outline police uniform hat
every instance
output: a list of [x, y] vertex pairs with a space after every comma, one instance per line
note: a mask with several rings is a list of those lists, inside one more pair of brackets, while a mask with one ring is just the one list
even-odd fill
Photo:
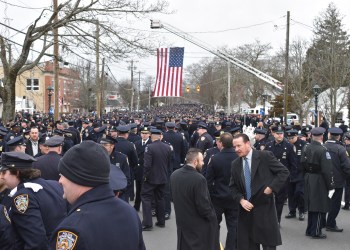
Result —
[[298, 131], [294, 129], [286, 131], [286, 135], [289, 137], [292, 137], [298, 135]]
[[344, 136], [344, 140], [350, 140], [350, 134], [348, 133], [347, 132]]
[[117, 132], [117, 130], [115, 126], [111, 126], [109, 129], [110, 132]]
[[22, 136], [18, 136], [14, 138], [7, 142], [7, 146], [17, 146], [24, 145], [24, 146], [26, 145], [23, 137]]
[[52, 147], [56, 147], [61, 146], [64, 140], [64, 137], [57, 135], [56, 135], [52, 137], [47, 140], [46, 141], [44, 144], [45, 146]]
[[173, 122], [166, 122], [165, 125], [165, 127], [170, 128], [175, 128], [176, 124]]
[[233, 127], [235, 128], [231, 128], [229, 131], [230, 133], [234, 133], [240, 130], [240, 127]]
[[224, 131], [220, 130], [217, 131], [216, 130], [213, 134], [215, 138], [215, 139], [219, 139], [222, 133], [223, 135]]
[[102, 125], [98, 130], [98, 131], [96, 132], [101, 133], [107, 129], [107, 125]]
[[130, 123], [129, 125], [130, 129], [134, 129], [137, 128], [137, 124], [135, 123]]
[[53, 132], [54, 136], [55, 135], [63, 136], [63, 131], [59, 129], [55, 129]]
[[183, 120], [179, 122], [181, 123], [179, 124], [183, 125], [187, 125], [187, 122], [184, 120]]
[[84, 124], [88, 124], [92, 122], [91, 121], [87, 119], [85, 119], [81, 122]]
[[325, 128], [321, 127], [316, 127], [311, 130], [311, 134], [317, 136], [323, 135], [326, 130]]
[[110, 166], [110, 161], [109, 156], [106, 151], [98, 144], [90, 140], [86, 140], [70, 148], [64, 155], [61, 159], [58, 166], [59, 172], [66, 178], [75, 183], [79, 185], [90, 187], [95, 187], [104, 184], [109, 184]]
[[1, 156], [1, 164], [0, 171], [1, 171], [13, 168], [20, 169], [24, 169], [31, 168], [32, 166], [32, 162], [38, 161], [36, 159], [29, 155], [25, 153], [21, 152], [3, 152]]
[[161, 135], [162, 133], [162, 131], [158, 129], [154, 129], [156, 128], [150, 130], [151, 134]]
[[128, 133], [130, 129], [131, 128], [127, 125], [118, 125], [120, 126], [116, 127], [116, 129], [119, 133], [123, 134], [121, 133]]
[[309, 127], [309, 126], [305, 126], [307, 127], [303, 127], [301, 130], [301, 133], [306, 133], [307, 134], [308, 132], [309, 134], [312, 128]]
[[127, 187], [127, 180], [125, 175], [121, 169], [115, 165], [113, 164], [110, 165], [109, 184], [110, 186], [113, 191], [122, 190]]
[[45, 133], [41, 133], [43, 134], [39, 134], [38, 144], [44, 144], [46, 140], [47, 134]]
[[281, 126], [274, 126], [272, 129], [273, 132], [276, 133], [284, 133], [283, 127]]
[[261, 134], [266, 135], [267, 131], [268, 130], [257, 128], [254, 130], [255, 135], [256, 134]]
[[337, 127], [331, 127], [333, 128], [329, 128], [328, 131], [331, 135], [335, 135], [335, 136], [343, 134], [343, 130]]
[[101, 144], [115, 144], [116, 142], [116, 140], [112, 137], [108, 135], [104, 136], [106, 137], [101, 138], [100, 143]]
[[201, 123], [200, 121], [197, 125], [197, 128], [207, 129], [207, 127], [206, 123], [201, 121]]
[[67, 122], [69, 126], [73, 126], [74, 124], [74, 120], [71, 120], [67, 121]]
[[213, 124], [216, 126], [221, 126], [221, 122], [217, 121]]
[[140, 128], [142, 129], [140, 130], [142, 134], [143, 133], [150, 133], [150, 131], [149, 127], [145, 126]]

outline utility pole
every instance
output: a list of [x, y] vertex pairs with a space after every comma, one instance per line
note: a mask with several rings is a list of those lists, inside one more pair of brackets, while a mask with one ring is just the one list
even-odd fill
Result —
[[104, 92], [105, 88], [104, 83], [104, 79], [105, 75], [104, 74], [105, 58], [103, 58], [102, 61], [102, 66], [101, 79], [100, 83], [101, 81], [100, 92], [101, 92], [100, 97], [101, 97], [100, 102], [100, 116], [101, 118], [104, 112]]
[[228, 98], [227, 103], [227, 114], [230, 115], [231, 113], [231, 106], [230, 102], [231, 96], [231, 82], [230, 75], [231, 77], [230, 68], [230, 63], [231, 62], [227, 61], [228, 71], [228, 89], [227, 100]]
[[98, 117], [102, 116], [101, 115], [101, 93], [99, 77], [100, 77], [100, 73], [99, 69], [100, 65], [99, 61], [100, 59], [99, 55], [100, 53], [100, 48], [99, 43], [100, 37], [100, 31], [99, 22], [100, 21], [96, 20], [96, 61], [96, 77], [95, 81], [96, 87], [96, 109]]
[[137, 105], [137, 112], [139, 112], [140, 104], [140, 77], [141, 71], [138, 72], [139, 77], [138, 82], [138, 90]]
[[134, 93], [133, 78], [133, 71], [136, 70], [136, 67], [134, 67], [134, 61], [132, 60], [130, 61], [131, 65], [129, 68], [131, 71], [131, 96], [130, 111], [133, 111], [134, 97]]
[[[58, 59], [59, 55], [58, 34], [58, 28], [53, 28], [54, 43], [54, 90], [55, 101], [54, 116], [54, 120], [57, 121], [59, 120], [59, 90], [60, 92], [59, 85], [59, 63]], [[55, 16], [54, 21], [55, 25], [58, 21], [58, 0], [53, 0], [54, 10]]]
[[290, 17], [290, 11], [287, 11], [287, 20], [286, 39], [286, 43], [285, 62], [285, 67], [284, 86], [284, 99], [283, 116], [283, 120], [286, 125], [287, 121], [287, 117], [288, 99], [288, 82], [289, 64], [289, 43]]

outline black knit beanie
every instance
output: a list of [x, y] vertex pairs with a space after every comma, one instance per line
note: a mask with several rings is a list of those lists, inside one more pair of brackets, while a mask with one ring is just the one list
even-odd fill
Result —
[[90, 141], [85, 141], [69, 149], [64, 155], [60, 161], [58, 167], [61, 174], [68, 179], [73, 182], [80, 185], [90, 187], [95, 187], [100, 185], [109, 183], [110, 163], [109, 157], [106, 151], [98, 144], [94, 142], [89, 140]]

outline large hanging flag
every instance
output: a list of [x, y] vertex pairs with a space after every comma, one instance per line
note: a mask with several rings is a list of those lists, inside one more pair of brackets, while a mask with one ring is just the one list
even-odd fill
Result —
[[161, 48], [157, 49], [157, 71], [156, 82], [153, 93], [153, 97], [178, 97], [182, 96], [182, 75], [183, 69], [184, 47], [175, 47], [173, 48]]

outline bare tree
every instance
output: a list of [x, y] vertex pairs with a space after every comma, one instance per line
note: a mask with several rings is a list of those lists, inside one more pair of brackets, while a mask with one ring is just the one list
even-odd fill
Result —
[[[15, 109], [15, 87], [16, 77], [25, 71], [34, 67], [44, 55], [50, 55], [46, 52], [53, 44], [52, 30], [60, 28], [61, 45], [67, 50], [77, 54], [76, 50], [82, 50], [88, 53], [95, 49], [95, 42], [94, 35], [91, 31], [97, 24], [102, 34], [105, 38], [101, 43], [101, 51], [107, 56], [116, 60], [126, 56], [130, 53], [142, 55], [146, 52], [152, 51], [154, 47], [149, 36], [138, 31], [129, 29], [118, 25], [123, 18], [140, 18], [145, 16], [150, 13], [166, 11], [167, 6], [167, 2], [161, 0], [153, 4], [143, 0], [113, 0], [105, 1], [93, 0], [85, 1], [77, 0], [73, 1], [69, 0], [59, 5], [56, 12], [44, 8], [40, 15], [26, 31], [20, 54], [13, 64], [9, 60], [7, 46], [9, 39], [0, 34], [0, 56], [4, 72], [3, 87], [0, 87], [0, 95], [4, 104], [3, 120], [6, 121], [14, 117]], [[28, 62], [28, 56], [34, 41], [40, 41], [43, 46], [34, 60]], [[58, 20], [55, 21], [56, 16]]]

